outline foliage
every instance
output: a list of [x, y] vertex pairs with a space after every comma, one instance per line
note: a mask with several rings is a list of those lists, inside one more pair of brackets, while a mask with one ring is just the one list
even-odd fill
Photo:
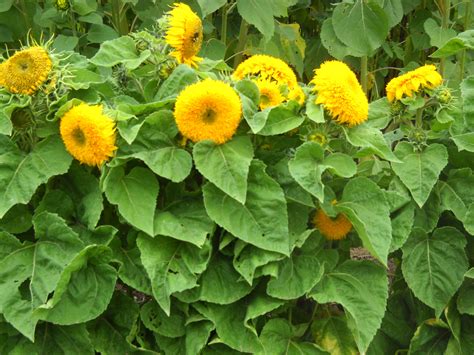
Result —
[[[197, 15], [194, 28], [204, 32], [201, 50], [188, 64], [166, 40], [171, 0], [8, 0], [0, 2], [0, 39], [3, 58], [0, 65], [0, 354], [139, 354], [236, 354], [366, 354], [423, 353], [474, 354], [474, 45], [471, 1], [352, 0], [337, 2], [318, 0], [184, 0]], [[176, 125], [175, 104], [186, 87], [222, 80], [241, 108], [231, 107], [233, 116], [243, 113], [238, 127], [227, 127], [225, 139], [200, 140]], [[102, 117], [110, 121], [106, 134], [110, 150], [91, 166], [66, 149], [60, 133], [61, 118], [85, 102], [102, 112], [88, 124], [92, 137]], [[255, 54], [266, 54], [286, 61], [298, 79], [272, 85], [282, 94], [276, 105], [266, 103], [260, 74], [239, 79], [231, 75], [239, 63]], [[43, 47], [51, 58], [46, 75], [23, 94], [10, 92], [5, 79], [21, 77], [21, 72], [6, 72], [4, 64], [20, 48]], [[186, 96], [186, 110], [199, 119], [216, 121], [205, 100], [213, 101], [225, 126], [228, 100], [216, 101], [222, 89], [210, 94], [204, 90], [198, 103]], [[444, 83], [395, 81], [392, 87], [400, 93], [387, 99], [386, 86], [391, 79], [427, 64], [434, 64]], [[336, 232], [339, 220], [353, 227], [334, 240], [314, 226], [316, 210]], [[343, 61], [344, 73], [324, 72], [324, 86], [312, 76], [325, 60]], [[82, 144], [85, 138], [73, 129], [70, 140]], [[350, 104], [362, 116], [351, 122]], [[196, 33], [194, 45], [200, 44], [201, 33]], [[343, 111], [349, 120], [336, 119]], [[216, 126], [206, 134], [216, 137]], [[191, 114], [182, 115], [184, 124]]]

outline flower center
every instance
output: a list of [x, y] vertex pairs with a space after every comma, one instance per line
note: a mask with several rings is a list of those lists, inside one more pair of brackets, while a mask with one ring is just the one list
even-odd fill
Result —
[[19, 64], [19, 68], [24, 71], [27, 71], [29, 67], [29, 65], [27, 61], [21, 61], [17, 64]]
[[270, 99], [269, 96], [265, 94], [261, 94], [260, 99], [260, 103], [264, 105], [266, 105], [270, 103]]
[[217, 116], [215, 111], [211, 109], [207, 109], [202, 116], [203, 121], [207, 124], [211, 124], [215, 121], [216, 117]]
[[86, 142], [86, 138], [83, 131], [78, 127], [73, 130], [72, 135], [73, 139], [80, 145], [84, 145]]

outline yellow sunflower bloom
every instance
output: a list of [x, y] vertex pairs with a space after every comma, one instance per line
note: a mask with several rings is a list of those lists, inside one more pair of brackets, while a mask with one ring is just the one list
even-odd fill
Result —
[[400, 100], [404, 96], [412, 97], [413, 94], [425, 88], [432, 89], [440, 85], [443, 80], [440, 74], [436, 71], [436, 67], [433, 65], [425, 65], [414, 70], [410, 71], [391, 80], [386, 86], [387, 98], [390, 103], [396, 100]]
[[354, 73], [345, 63], [334, 60], [324, 62], [316, 71], [311, 83], [315, 85], [313, 91], [317, 93], [316, 104], [323, 104], [325, 109], [329, 112], [334, 120], [341, 124], [345, 124], [352, 126], [362, 123], [368, 119], [368, 100], [362, 89]]
[[305, 101], [305, 95], [302, 89], [299, 85], [297, 85], [291, 89], [290, 90], [288, 94], [288, 99], [293, 100], [299, 103], [299, 105], [303, 105]]
[[218, 144], [222, 144], [231, 139], [235, 132], [241, 120], [242, 110], [242, 105], [238, 94], [227, 84], [221, 81], [206, 79], [206, 80], [193, 84], [185, 88], [179, 95], [176, 101], [174, 113], [175, 118], [178, 128], [183, 136], [195, 142], [208, 139], [213, 141]]
[[352, 225], [351, 223], [344, 214], [340, 213], [334, 218], [329, 217], [322, 209], [318, 209], [315, 214], [313, 218], [313, 224], [315, 228], [317, 228], [324, 237], [329, 240], [339, 240], [344, 239], [347, 235], [352, 229]]
[[203, 59], [196, 56], [201, 48], [203, 38], [202, 25], [201, 19], [193, 12], [189, 6], [183, 3], [176, 3], [168, 13], [168, 26], [165, 38], [165, 41], [175, 50], [170, 54], [176, 58], [178, 62], [190, 65], [196, 67], [198, 62]]
[[102, 113], [102, 105], [97, 105], [91, 106], [82, 102], [80, 105], [75, 106], [65, 113], [61, 119], [60, 126], [60, 134], [68, 152], [76, 159], [82, 163], [92, 166], [100, 166], [111, 157], [116, 149], [115, 142], [116, 137], [114, 121], [110, 118]]
[[30, 95], [34, 94], [42, 85], [47, 79], [52, 69], [52, 61], [47, 51], [42, 46], [31, 46], [33, 47], [18, 51], [11, 57], [1, 64], [0, 73], [1, 78], [0, 84], [12, 93]]
[[282, 60], [268, 55], [254, 55], [238, 65], [232, 77], [236, 80], [240, 80], [250, 76], [251, 77], [257, 77], [261, 79], [277, 81], [276, 82], [281, 85], [286, 85], [291, 89], [297, 85], [297, 79], [295, 74], [291, 68]]
[[265, 80], [256, 80], [255, 82], [259, 88], [260, 94], [260, 99], [259, 106], [262, 111], [266, 108], [276, 106], [285, 101], [285, 97], [281, 94], [279, 86], [275, 81]]

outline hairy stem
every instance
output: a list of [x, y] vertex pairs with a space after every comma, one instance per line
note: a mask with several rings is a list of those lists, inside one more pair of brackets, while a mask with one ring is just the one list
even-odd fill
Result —
[[[451, 5], [451, 0], [439, 0], [438, 3], [441, 14], [441, 21], [442, 19], [441, 27], [446, 30], [449, 26], [450, 9]], [[440, 63], [440, 72], [441, 76], [444, 76], [445, 72], [445, 66], [446, 60], [445, 58], [441, 58]]]
[[362, 88], [366, 96], [367, 96], [368, 78], [368, 58], [367, 56], [363, 56], [362, 58], [361, 56], [361, 61], [360, 65], [361, 69], [360, 78]]
[[[466, 31], [468, 28], [470, 21], [471, 14], [472, 8], [472, 3], [471, 1], [467, 1], [465, 5], [466, 6], [465, 11], [464, 19], [463, 28]], [[461, 82], [464, 78], [465, 65], [466, 55], [466, 49], [462, 49], [461, 54], [459, 66], [460, 71], [459, 74], [459, 78]]]
[[228, 12], [227, 10], [228, 6], [226, 5], [224, 6], [223, 6], [221, 10], [222, 12], [221, 21], [222, 19], [221, 28], [221, 41], [225, 44], [223, 45], [227, 45], [227, 28], [228, 16]]
[[248, 23], [243, 19], [242, 19], [240, 27], [239, 34], [237, 50], [236, 49], [237, 54], [234, 59], [234, 67], [235, 67], [242, 61], [243, 55], [243, 50], [244, 50], [247, 38], [248, 30]]

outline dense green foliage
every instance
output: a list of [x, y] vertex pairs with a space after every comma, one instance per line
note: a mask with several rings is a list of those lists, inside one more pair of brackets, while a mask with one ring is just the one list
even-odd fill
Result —
[[[0, 88], [0, 354], [199, 354], [255, 353], [260, 354], [474, 354], [474, 39], [472, 1], [353, 0], [338, 3], [313, 0], [206, 0], [186, 1], [204, 21], [204, 40], [197, 69], [175, 63], [162, 45], [161, 17], [174, 1], [142, 0], [5, 0], [0, 2], [0, 40], [4, 59], [26, 43], [48, 39], [63, 73], [55, 91], [34, 96], [14, 95]], [[176, 98], [185, 87], [205, 78], [224, 79], [239, 93], [243, 108], [243, 119], [233, 139], [219, 146], [209, 140], [193, 143], [182, 139], [172, 114]], [[99, 168], [80, 164], [67, 152], [59, 134], [59, 122], [64, 113], [80, 102], [105, 105], [105, 113], [117, 123], [117, 150], [113, 158]], [[316, 101], [310, 82], [314, 69], [331, 57], [345, 61], [355, 70], [370, 102], [368, 121], [355, 127], [337, 125]], [[232, 71], [245, 57], [262, 53], [281, 58], [292, 66], [307, 97], [303, 107], [292, 101], [259, 111], [260, 92], [252, 80], [231, 80]], [[436, 63], [445, 81], [441, 87], [390, 104], [384, 87], [393, 77], [427, 63]], [[327, 241], [311, 222], [317, 208], [332, 216], [343, 213], [354, 227], [345, 240]]]

